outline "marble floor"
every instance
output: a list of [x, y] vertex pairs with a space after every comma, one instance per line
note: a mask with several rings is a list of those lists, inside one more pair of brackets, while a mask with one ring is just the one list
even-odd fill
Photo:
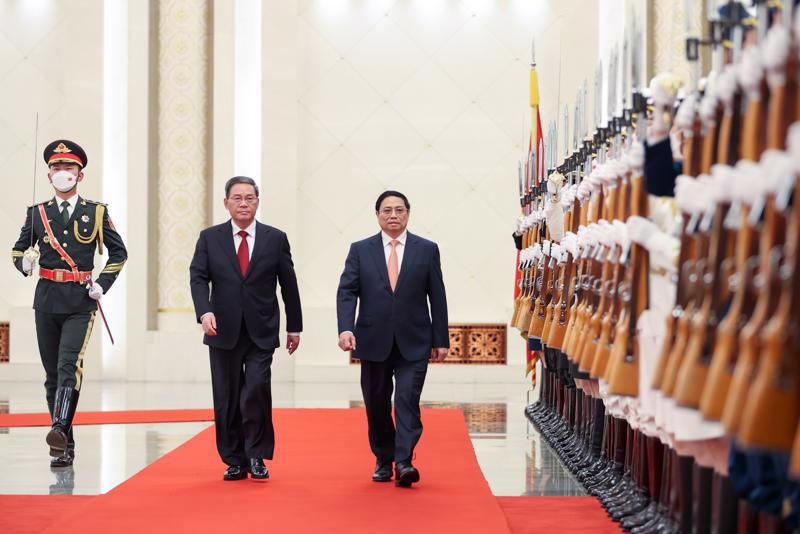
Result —
[[[0, 428], [0, 494], [100, 494], [108, 491], [207, 427], [211, 423], [159, 423], [155, 424], [76, 426], [77, 455], [73, 469], [50, 470], [43, 428]], [[431, 408], [463, 408], [473, 445], [481, 468], [494, 494], [500, 496], [535, 495], [584, 495], [582, 487], [561, 464], [554, 453], [524, 417], [523, 410], [527, 402], [525, 385], [516, 388], [507, 384], [429, 384], [423, 392], [423, 406]], [[80, 409], [84, 411], [150, 409], [209, 408], [212, 404], [210, 383], [114, 383], [86, 382], [81, 395]], [[361, 396], [358, 384], [274, 383], [273, 387], [274, 407], [361, 407]], [[0, 383], [0, 412], [18, 413], [46, 411], [41, 383]]]

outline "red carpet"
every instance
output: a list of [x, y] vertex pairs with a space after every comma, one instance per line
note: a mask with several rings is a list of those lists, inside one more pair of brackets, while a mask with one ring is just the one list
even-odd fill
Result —
[[506, 516], [512, 534], [538, 534], [552, 532], [562, 534], [622, 534], [622, 530], [608, 518], [598, 501], [592, 497], [498, 497], [497, 500]]
[[[208, 429], [108, 493], [92, 499], [58, 523], [50, 525], [41, 531], [63, 534], [66, 523], [82, 534], [145, 532], [201, 532], [264, 531], [297, 533], [342, 532], [405, 532], [446, 534], [445, 529], [460, 533], [509, 533], [506, 518], [481, 473], [460, 410], [427, 410], [422, 417], [427, 428], [418, 449], [416, 464], [422, 473], [422, 482], [412, 489], [395, 488], [393, 484], [377, 484], [368, 480], [374, 463], [367, 444], [365, 415], [362, 410], [290, 410], [274, 410], [277, 441], [276, 461], [270, 464], [271, 479], [265, 482], [249, 480], [228, 483], [220, 480], [224, 469], [215, 451], [213, 429]], [[24, 526], [19, 511], [1, 516], [4, 524]], [[18, 532], [13, 528], [2, 532]]]
[[[79, 412], [75, 415], [74, 425], [80, 425], [154, 423], [212, 421], [214, 417], [212, 409], [179, 409], [177, 410], [143, 410], [123, 411]], [[0, 427], [21, 427], [50, 426], [51, 422], [49, 414], [45, 413], [21, 413], [17, 414], [0, 414]]]
[[[79, 511], [89, 502], [98, 497], [92, 496], [35, 495], [1, 495], [0, 500], [0, 530], [5, 533], [12, 534], [32, 534], [41, 532], [44, 528], [51, 524], [67, 510], [71, 513]], [[63, 530], [78, 533], [80, 529], [77, 525]]]

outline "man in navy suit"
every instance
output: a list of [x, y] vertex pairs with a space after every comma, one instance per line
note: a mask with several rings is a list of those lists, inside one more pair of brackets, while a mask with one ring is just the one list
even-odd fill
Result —
[[[419, 403], [429, 360], [442, 361], [447, 355], [449, 347], [447, 304], [438, 247], [435, 243], [410, 233], [406, 229], [410, 214], [410, 204], [405, 195], [396, 191], [386, 191], [378, 197], [375, 207], [380, 233], [351, 245], [340, 280], [337, 297], [339, 347], [344, 351], [350, 351], [361, 360], [361, 385], [367, 413], [370, 446], [377, 460], [372, 479], [377, 482], [391, 481], [394, 461], [396, 485], [406, 487], [420, 480], [419, 471], [412, 465], [413, 453], [422, 433]], [[392, 376], [397, 384], [394, 398], [396, 429], [392, 419]], [[357, 303], [360, 311], [356, 320]]]
[[301, 304], [288, 239], [284, 232], [254, 220], [259, 202], [259, 189], [252, 178], [235, 177], [226, 182], [224, 204], [231, 216], [230, 220], [201, 232], [190, 267], [191, 290], [198, 322], [202, 324], [205, 344], [209, 346], [218, 453], [228, 466], [223, 480], [237, 480], [247, 478], [248, 471], [256, 480], [270, 477], [263, 460], [272, 459], [274, 448], [274, 431], [272, 422], [271, 367], [274, 349], [280, 345], [278, 335], [280, 315], [275, 285], [279, 282], [287, 318], [287, 349], [290, 355], [298, 348], [302, 326]]

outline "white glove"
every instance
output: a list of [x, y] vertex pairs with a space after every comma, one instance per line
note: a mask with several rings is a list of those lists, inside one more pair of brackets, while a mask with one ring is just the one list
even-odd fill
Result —
[[677, 253], [680, 245], [679, 240], [661, 231], [651, 220], [638, 216], [630, 216], [627, 221], [626, 225], [628, 237], [634, 242], [642, 246], [649, 252], [651, 267], [663, 269], [673, 273], [676, 268]]
[[545, 209], [545, 216], [551, 239], [555, 241], [560, 241], [564, 234], [564, 213], [559, 202], [548, 200]]
[[648, 239], [653, 235], [661, 231], [651, 220], [638, 216], [634, 215], [629, 217], [626, 223], [627, 229], [627, 234], [630, 240], [642, 246], [646, 246]]
[[579, 184], [577, 191], [577, 197], [581, 204], [585, 203], [591, 196], [592, 188], [586, 179]]
[[562, 250], [561, 246], [557, 243], [552, 243], [550, 249], [550, 256], [558, 262], [560, 262], [560, 258], [561, 256]]
[[104, 292], [102, 286], [96, 283], [92, 283], [92, 284], [88, 286], [88, 291], [89, 297], [95, 300], [100, 300]]
[[663, 232], [660, 232], [651, 236], [646, 247], [649, 253], [650, 264], [652, 269], [663, 269], [671, 273], [677, 272], [677, 265], [680, 248], [680, 240]]
[[578, 239], [577, 235], [571, 232], [567, 232], [563, 238], [561, 242], [562, 248], [570, 254], [571, 254], [574, 259], [578, 254]]
[[547, 183], [547, 192], [549, 197], [553, 198], [553, 200], [559, 200], [559, 195], [561, 188], [564, 184], [565, 178], [561, 173], [557, 172], [552, 172], [548, 178]]
[[24, 255], [22, 257], [22, 269], [25, 275], [28, 276], [32, 273], [36, 266], [38, 262], [37, 258], [30, 259], [28, 256]]
[[525, 227], [526, 217], [524, 216], [520, 216], [516, 219], [515, 226], [515, 230], [514, 235], [520, 236], [524, 233], [526, 229]]

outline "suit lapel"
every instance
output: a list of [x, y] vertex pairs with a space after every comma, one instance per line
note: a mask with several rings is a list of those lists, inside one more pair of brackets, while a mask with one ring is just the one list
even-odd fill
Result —
[[245, 279], [249, 277], [254, 270], [255, 264], [262, 259], [262, 257], [266, 255], [266, 247], [269, 237], [269, 226], [256, 222], [256, 231], [254, 249], [252, 252], [247, 272]]
[[235, 251], [235, 247], [232, 229], [232, 223], [229, 221], [220, 225], [219, 225], [217, 234], [223, 253], [229, 260], [237, 275], [242, 278], [241, 271]]
[[399, 290], [403, 281], [407, 277], [405, 273], [409, 272], [414, 261], [417, 250], [416, 241], [417, 241], [416, 236], [407, 231], [406, 242], [404, 247], [402, 264], [400, 266], [400, 270], [397, 284], [395, 290], [395, 294]]
[[369, 248], [379, 274], [384, 282], [386, 287], [391, 290], [391, 287], [389, 282], [388, 271], [385, 255], [383, 248], [383, 242], [380, 232], [371, 240]]

